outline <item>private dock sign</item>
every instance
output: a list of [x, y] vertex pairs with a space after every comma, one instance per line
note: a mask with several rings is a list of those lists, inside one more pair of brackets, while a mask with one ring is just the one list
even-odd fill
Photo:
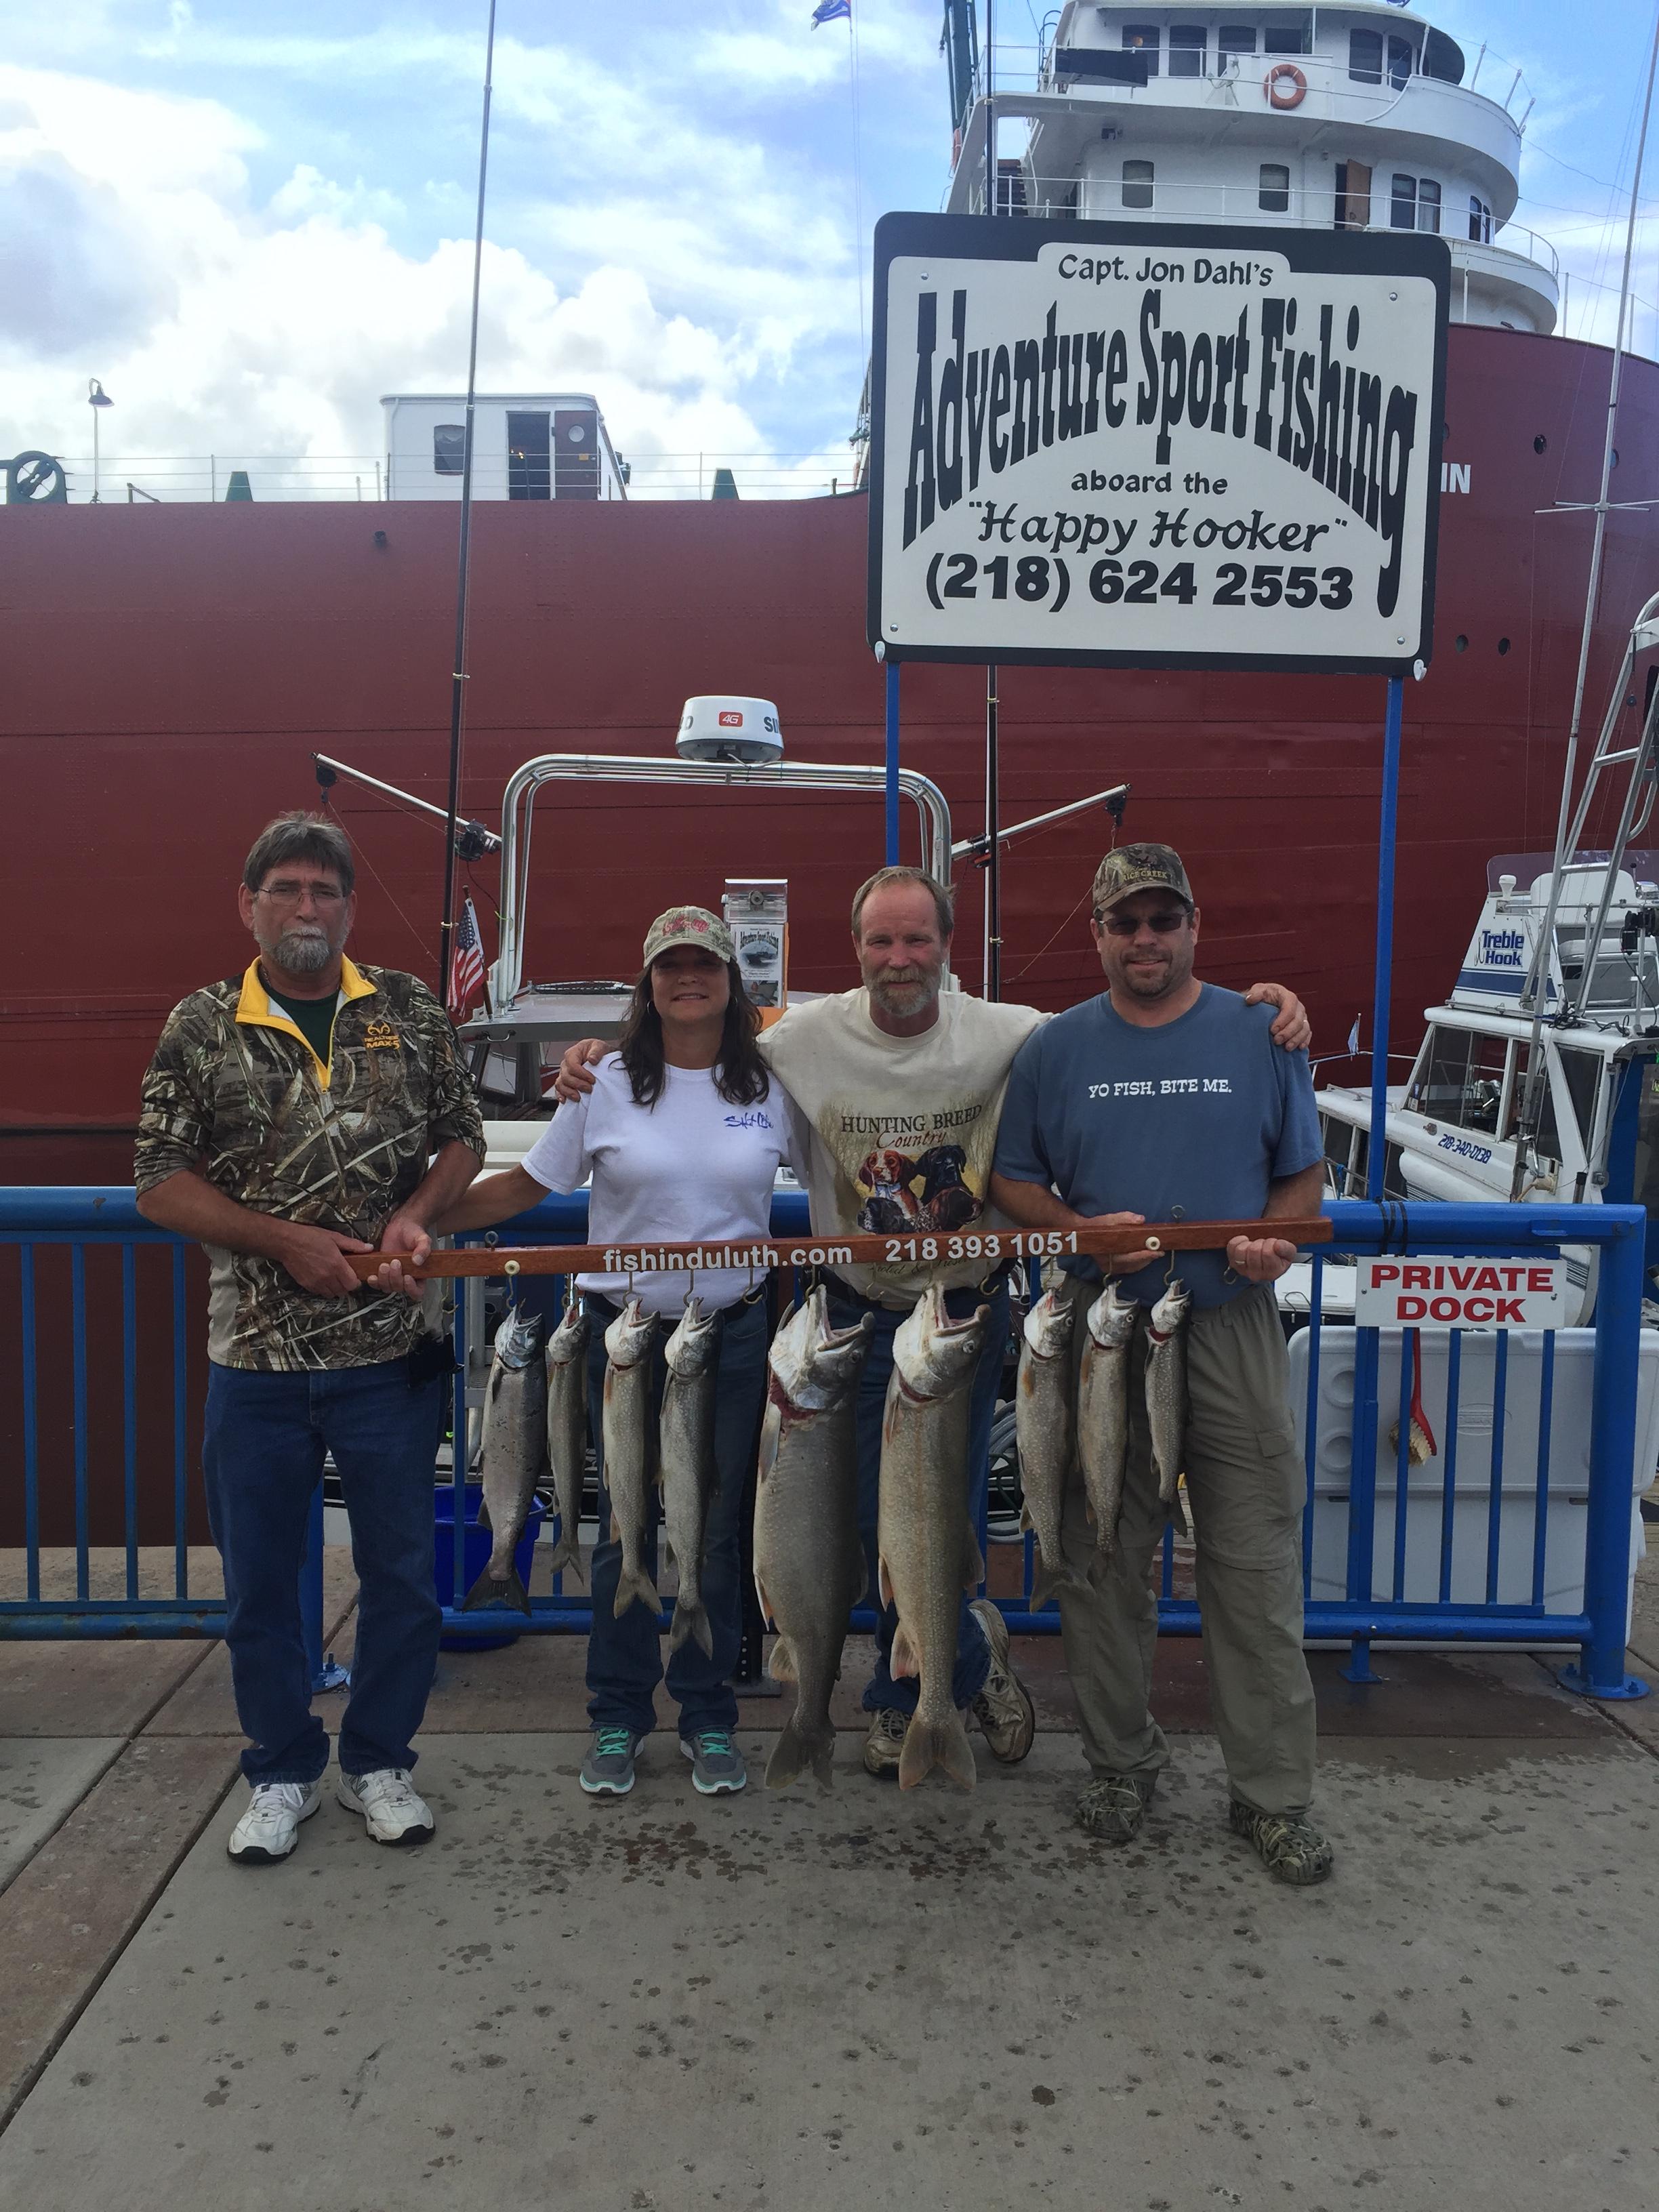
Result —
[[1358, 1326], [1444, 1328], [1503, 1328], [1552, 1329], [1566, 1325], [1565, 1263], [1561, 1260], [1468, 1258], [1395, 1259], [1362, 1258], [1358, 1261], [1354, 1320]]
[[899, 215], [876, 228], [868, 625], [871, 642], [892, 659], [1405, 672], [1431, 653], [1449, 258], [1440, 238], [1413, 234]]

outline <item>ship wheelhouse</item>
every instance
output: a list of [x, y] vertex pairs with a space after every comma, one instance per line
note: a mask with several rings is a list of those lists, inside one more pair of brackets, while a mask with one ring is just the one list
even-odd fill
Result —
[[1035, 91], [1002, 90], [961, 106], [949, 211], [983, 213], [987, 201], [987, 128], [996, 130], [999, 213], [1045, 217], [1431, 232], [1446, 238], [1452, 258], [1452, 319], [1546, 334], [1555, 329], [1559, 302], [1557, 257], [1548, 242], [1509, 224], [1517, 202], [1522, 125], [1509, 104], [1466, 82], [1466, 59], [1455, 42], [1415, 12], [1376, 0], [1291, 9], [1220, 0], [1199, 7], [1067, 0], [1041, 54]]

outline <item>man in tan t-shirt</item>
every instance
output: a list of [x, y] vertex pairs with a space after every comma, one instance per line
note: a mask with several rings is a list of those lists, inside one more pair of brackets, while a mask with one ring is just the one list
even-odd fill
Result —
[[[994, 1003], [944, 988], [954, 922], [951, 892], [919, 869], [890, 866], [867, 879], [852, 902], [852, 934], [863, 981], [860, 988], [793, 1006], [757, 1042], [811, 1128], [808, 1195], [814, 1235], [860, 1231], [921, 1235], [1011, 1225], [988, 1208], [987, 1196], [1004, 1090], [1018, 1048], [1047, 1016], [1030, 1007]], [[860, 1518], [874, 1589], [881, 1428], [895, 1332], [931, 1279], [945, 1286], [947, 1309], [959, 1319], [984, 1302], [992, 1307], [984, 1352], [972, 1387], [967, 1503], [975, 1528], [983, 1516], [991, 1422], [1008, 1346], [1008, 1266], [967, 1261], [898, 1268], [847, 1267], [830, 1281], [832, 1322], [846, 1328], [869, 1313], [875, 1326], [858, 1397]], [[977, 1718], [994, 1756], [1011, 1764], [1027, 1755], [1034, 1735], [1034, 1709], [1010, 1664], [1008, 1631], [994, 1601], [963, 1600], [953, 1690], [956, 1705]], [[882, 1607], [874, 1674], [862, 1700], [871, 1717], [863, 1762], [872, 1776], [896, 1779], [900, 1750], [918, 1692], [915, 1677], [893, 1677], [889, 1663], [897, 1615]], [[1294, 1049], [1309, 1035], [1301, 1002], [1282, 986], [1255, 985], [1249, 997], [1277, 1000], [1274, 1041]], [[567, 1051], [556, 1088], [561, 1098], [592, 1087], [586, 1065], [611, 1048], [589, 1039]]]

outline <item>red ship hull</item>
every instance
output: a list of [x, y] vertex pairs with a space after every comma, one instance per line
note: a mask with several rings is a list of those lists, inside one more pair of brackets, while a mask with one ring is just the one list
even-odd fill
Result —
[[[456, 544], [453, 508], [406, 504], [17, 508], [0, 515], [0, 605], [7, 668], [0, 766], [13, 814], [9, 944], [0, 1004], [0, 1181], [125, 1180], [139, 1079], [161, 1018], [185, 991], [246, 963], [233, 895], [243, 853], [269, 815], [316, 799], [309, 753], [319, 749], [440, 803], [445, 797]], [[667, 752], [684, 696], [729, 690], [776, 699], [791, 758], [873, 763], [882, 757], [883, 678], [864, 640], [865, 501], [481, 506], [476, 512], [464, 809], [495, 826], [506, 775], [538, 751]], [[1406, 1048], [1450, 984], [1495, 853], [1553, 844], [1594, 518], [1551, 508], [1596, 497], [1611, 356], [1601, 348], [1463, 326], [1452, 331], [1444, 460], [1468, 476], [1443, 500], [1434, 665], [1406, 697], [1393, 1037]], [[1000, 678], [1004, 819], [1035, 813], [1124, 778], [1133, 786], [1124, 834], [1166, 840], [1183, 853], [1204, 908], [1203, 973], [1229, 985], [1278, 976], [1308, 998], [1327, 1054], [1370, 1003], [1383, 683], [1372, 678], [1006, 669]], [[845, 923], [851, 890], [883, 856], [878, 801], [560, 785], [539, 800], [526, 976], [630, 975], [649, 917], [674, 898], [714, 903], [727, 874], [788, 877], [793, 984], [841, 988], [851, 975]], [[1016, 844], [1005, 872], [1005, 994], [1059, 1007], [1097, 987], [1083, 899], [1110, 825], [1085, 815]], [[360, 850], [359, 950], [373, 960], [434, 975], [441, 830], [343, 782], [333, 799]], [[903, 757], [945, 787], [961, 836], [981, 822], [983, 677], [977, 668], [915, 667], [903, 673]], [[1635, 609], [1659, 581], [1659, 525], [1645, 509], [1613, 514], [1585, 712], [1593, 726]], [[1613, 498], [1659, 495], [1659, 367], [1627, 365]], [[979, 897], [970, 871], [962, 895], [957, 971], [978, 988]]]

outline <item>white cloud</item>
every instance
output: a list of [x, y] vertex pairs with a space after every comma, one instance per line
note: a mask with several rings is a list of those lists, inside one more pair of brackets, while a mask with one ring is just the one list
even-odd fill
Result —
[[[10, 266], [0, 329], [0, 452], [39, 446], [78, 458], [89, 444], [83, 378], [99, 374], [117, 404], [100, 428], [111, 474], [167, 488], [167, 457], [289, 454], [338, 462], [380, 449], [381, 392], [459, 387], [465, 375], [472, 241], [453, 237], [412, 252], [392, 240], [406, 207], [400, 196], [299, 163], [261, 200], [250, 185], [249, 157], [264, 149], [259, 131], [226, 106], [10, 67], [0, 70], [0, 212]], [[585, 208], [518, 211], [526, 247], [486, 245], [480, 339], [480, 386], [595, 389], [617, 443], [640, 464], [636, 490], [665, 489], [663, 456], [728, 460], [766, 447], [750, 402], [750, 386], [782, 375], [799, 349], [840, 334], [856, 314], [848, 239], [831, 217], [804, 209], [758, 147], [736, 149], [744, 186], [724, 229], [714, 221], [716, 191], [611, 200], [599, 187]], [[618, 126], [644, 152], [651, 118], [638, 106]], [[840, 448], [806, 479], [815, 487], [847, 465]], [[665, 133], [683, 159], [697, 134], [679, 127]], [[562, 286], [548, 266], [573, 271]]]

